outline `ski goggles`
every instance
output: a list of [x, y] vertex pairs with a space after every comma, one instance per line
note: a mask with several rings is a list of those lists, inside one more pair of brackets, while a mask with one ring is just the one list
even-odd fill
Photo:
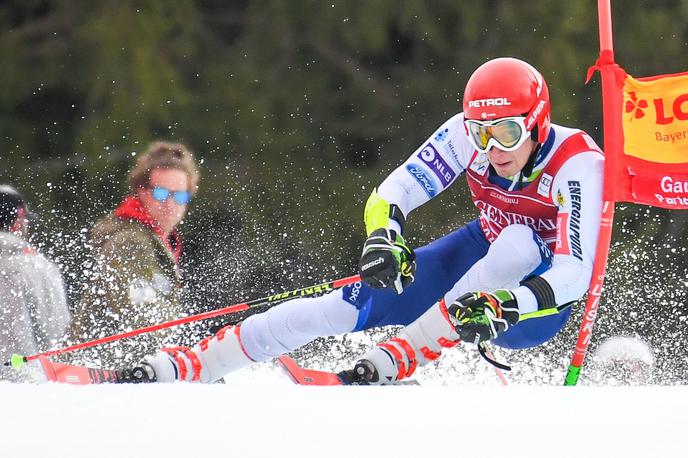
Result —
[[172, 195], [175, 203], [179, 205], [184, 205], [189, 203], [191, 199], [191, 193], [188, 191], [172, 191], [168, 188], [155, 186], [151, 188], [152, 197], [157, 201], [161, 202], [165, 202]]
[[470, 142], [478, 151], [486, 152], [493, 146], [505, 151], [513, 151], [520, 147], [530, 136], [530, 132], [526, 128], [523, 116], [503, 118], [492, 121], [466, 120], [464, 122]]

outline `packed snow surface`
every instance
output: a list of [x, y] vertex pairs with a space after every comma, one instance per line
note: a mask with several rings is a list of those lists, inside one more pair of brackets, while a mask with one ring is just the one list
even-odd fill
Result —
[[433, 384], [387, 387], [310, 387], [293, 385], [289, 378], [269, 363], [228, 376], [225, 384], [113, 385], [72, 386], [49, 383], [35, 385], [0, 382], [3, 413], [0, 417], [1, 458], [45, 457], [152, 457], [458, 457], [687, 457], [683, 439], [688, 423], [688, 386], [581, 386], [573, 387], [468, 383], [463, 385]]

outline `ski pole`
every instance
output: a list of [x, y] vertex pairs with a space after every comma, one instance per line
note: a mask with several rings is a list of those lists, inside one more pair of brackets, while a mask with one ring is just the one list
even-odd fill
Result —
[[48, 357], [88, 348], [138, 335], [197, 321], [238, 312], [265, 305], [273, 306], [288, 299], [296, 297], [307, 297], [326, 292], [360, 281], [360, 275], [348, 277], [303, 288], [276, 294], [253, 300], [249, 302], [236, 304], [220, 309], [202, 313], [150, 326], [81, 343], [66, 347], [28, 356], [12, 355], [11, 360], [3, 365], [18, 368], [25, 363], [43, 357]]
[[596, 319], [601, 297], [613, 227], [614, 203], [605, 201], [603, 207], [603, 215], [599, 235], [594, 266], [584, 313], [580, 327], [574, 353], [568, 367], [564, 382], [564, 386], [575, 386], [578, 381], [589, 345], [591, 341], [593, 328]]

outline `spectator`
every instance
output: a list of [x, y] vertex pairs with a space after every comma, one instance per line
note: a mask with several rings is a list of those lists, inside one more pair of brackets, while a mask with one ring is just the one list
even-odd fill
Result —
[[[199, 173], [192, 154], [184, 144], [154, 142], [138, 159], [128, 178], [131, 192], [114, 211], [97, 222], [89, 235], [94, 262], [85, 279], [86, 284], [67, 335], [67, 343], [74, 344], [179, 318], [185, 311], [181, 304], [181, 273], [179, 260], [182, 250], [182, 240], [176, 228], [185, 215], [190, 201], [197, 188]], [[169, 343], [176, 337], [175, 330], [165, 330], [119, 341], [81, 354], [83, 362], [105, 366], [119, 366], [128, 362], [138, 361], [141, 357], [154, 352], [164, 341]]]
[[[0, 305], [0, 359], [7, 362], [13, 353], [29, 355], [48, 350], [62, 335], [69, 322], [70, 315], [67, 306], [64, 284], [58, 267], [39, 252], [28, 242], [29, 220], [30, 213], [24, 199], [12, 186], [0, 185]], [[0, 380], [21, 381], [41, 380], [40, 374], [29, 371], [18, 372], [9, 367], [0, 367]]]

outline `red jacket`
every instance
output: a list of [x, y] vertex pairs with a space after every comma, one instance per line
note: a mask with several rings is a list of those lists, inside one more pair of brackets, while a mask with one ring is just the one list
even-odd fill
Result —
[[114, 210], [114, 215], [121, 219], [127, 219], [136, 221], [143, 225], [151, 228], [174, 257], [178, 265], [182, 250], [182, 239], [175, 228], [167, 237], [157, 222], [152, 218], [138, 198], [130, 195], [126, 197], [120, 205]]

